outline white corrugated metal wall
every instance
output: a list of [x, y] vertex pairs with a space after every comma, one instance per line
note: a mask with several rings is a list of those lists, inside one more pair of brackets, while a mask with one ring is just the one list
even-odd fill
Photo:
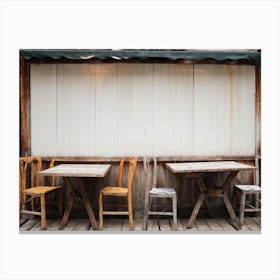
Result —
[[243, 65], [199, 65], [165, 64], [42, 64], [40, 65], [31, 65], [31, 149], [33, 155], [48, 156], [120, 156], [145, 155], [168, 156], [250, 156], [255, 154], [255, 66]]

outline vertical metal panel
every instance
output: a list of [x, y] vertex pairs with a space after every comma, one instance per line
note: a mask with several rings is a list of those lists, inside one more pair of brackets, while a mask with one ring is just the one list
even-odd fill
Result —
[[155, 155], [192, 155], [193, 149], [193, 65], [155, 64], [154, 69], [154, 151]]
[[55, 65], [32, 65], [31, 72], [31, 132], [32, 154], [51, 156], [130, 156], [135, 155], [180, 156], [228, 156], [247, 156], [254, 155], [255, 149], [255, 71], [253, 66], [237, 65], [187, 65], [165, 64], [102, 64], [92, 65], [88, 64], [78, 65], [65, 64], [57, 66], [57, 73]]
[[87, 64], [79, 65], [58, 64], [57, 67], [57, 155], [70, 156], [87, 156], [95, 154], [95, 69], [94, 65]]
[[134, 143], [133, 149], [131, 151], [131, 155], [138, 155], [147, 156], [153, 154], [153, 136], [154, 138], [153, 122], [153, 64], [133, 64], [133, 69], [132, 73], [133, 77], [132, 86], [132, 93], [133, 97], [132, 102], [132, 122], [133, 124], [131, 133], [134, 137], [133, 141]]
[[119, 127], [118, 125], [119, 133], [119, 141], [118, 154], [121, 155], [131, 156], [136, 155], [152, 155], [153, 133], [153, 108], [152, 92], [153, 86], [153, 65], [149, 64], [120, 64], [118, 67], [118, 87]]
[[130, 153], [133, 148], [134, 144], [134, 138], [132, 134], [132, 126], [134, 125], [132, 121], [132, 114], [133, 110], [132, 105], [133, 101], [132, 88], [132, 65], [128, 64], [122, 64], [117, 66], [118, 72], [117, 76], [118, 82], [118, 121], [119, 119], [118, 128], [118, 137], [119, 141], [118, 148], [118, 155], [130, 155]]
[[117, 64], [95, 64], [96, 70], [96, 156], [117, 156], [118, 150], [118, 122], [119, 124], [118, 115], [118, 102], [117, 79]]
[[44, 65], [31, 65], [31, 81], [30, 85], [31, 93], [31, 132], [31, 154], [41, 156], [56, 156], [56, 65]]
[[254, 67], [238, 65], [194, 65], [194, 90], [195, 126], [194, 130], [195, 140], [195, 155], [230, 155], [241, 156], [254, 155], [255, 145], [254, 135], [255, 123], [255, 113], [254, 109], [255, 99], [255, 94]]

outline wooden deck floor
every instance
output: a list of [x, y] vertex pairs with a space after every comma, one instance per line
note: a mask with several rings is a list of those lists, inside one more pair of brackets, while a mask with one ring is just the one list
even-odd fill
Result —
[[[195, 226], [191, 229], [185, 229], [185, 227], [187, 220], [183, 219], [178, 219], [178, 232], [187, 232], [191, 233], [196, 232], [249, 232], [260, 233], [261, 229], [261, 218], [257, 217], [246, 217], [243, 225], [240, 231], [234, 229], [227, 219], [222, 218], [202, 219], [196, 219]], [[92, 231], [90, 223], [88, 219], [70, 219], [64, 230], [60, 231], [58, 229], [60, 223], [60, 219], [54, 220], [47, 220], [47, 231], [41, 231], [40, 220], [36, 218], [37, 219], [22, 219], [20, 222], [20, 232], [27, 232], [31, 233], [38, 232], [48, 232], [52, 231], [67, 232], [74, 232], [78, 231], [83, 232], [102, 233], [102, 231]], [[129, 232], [129, 223], [128, 219], [116, 219], [108, 218], [104, 220], [104, 224], [103, 231], [124, 232]], [[163, 218], [161, 219], [150, 219], [148, 223], [148, 232], [171, 232], [172, 220]], [[142, 220], [135, 220], [135, 232], [147, 232], [142, 230]]]

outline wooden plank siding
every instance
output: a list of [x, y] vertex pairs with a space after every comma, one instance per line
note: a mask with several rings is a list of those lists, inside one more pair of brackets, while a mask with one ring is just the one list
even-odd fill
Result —
[[31, 135], [30, 114], [30, 64], [29, 64], [22, 58], [20, 58], [20, 152], [21, 156], [30, 156], [31, 152], [31, 140], [30, 133]]

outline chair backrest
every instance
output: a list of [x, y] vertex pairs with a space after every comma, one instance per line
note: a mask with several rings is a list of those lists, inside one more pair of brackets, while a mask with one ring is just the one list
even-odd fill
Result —
[[118, 172], [118, 187], [122, 187], [122, 182], [123, 172], [123, 168], [125, 159], [121, 159]]
[[[144, 170], [146, 174], [146, 190], [150, 190], [152, 188], [156, 188], [157, 180], [157, 161], [156, 157], [144, 157], [143, 162], [144, 166]], [[151, 161], [153, 161], [153, 172], [151, 169]]]
[[[42, 170], [42, 161], [40, 157], [20, 157], [20, 190], [23, 190], [27, 188], [39, 186], [41, 184], [41, 180], [40, 176], [36, 173]], [[53, 160], [50, 163], [50, 167], [54, 167], [55, 159], [51, 159]], [[52, 186], [56, 185], [55, 179], [56, 180], [54, 176], [52, 178]]]
[[128, 176], [128, 195], [131, 195], [132, 193], [134, 178], [136, 168], [137, 164], [137, 157], [136, 157], [132, 159], [131, 159], [129, 163]]
[[35, 187], [40, 185], [40, 176], [36, 173], [42, 170], [42, 161], [40, 157], [21, 157], [19, 161], [20, 163], [20, 190], [25, 190], [26, 188]]

